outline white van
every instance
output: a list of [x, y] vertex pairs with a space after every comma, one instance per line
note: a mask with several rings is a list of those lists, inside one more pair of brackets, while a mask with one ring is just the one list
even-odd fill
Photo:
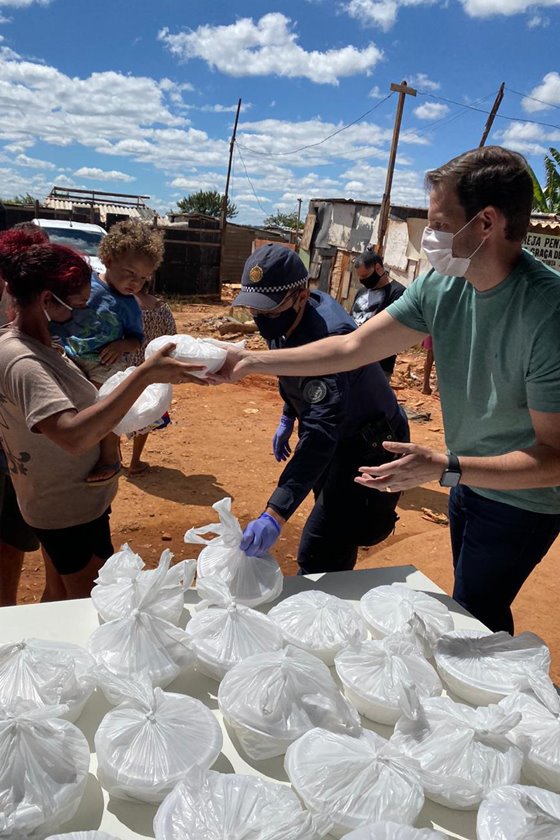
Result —
[[36, 218], [31, 221], [43, 229], [51, 242], [71, 247], [83, 254], [86, 259], [96, 273], [101, 273], [105, 272], [105, 267], [97, 255], [97, 249], [106, 232], [100, 225], [53, 219]]

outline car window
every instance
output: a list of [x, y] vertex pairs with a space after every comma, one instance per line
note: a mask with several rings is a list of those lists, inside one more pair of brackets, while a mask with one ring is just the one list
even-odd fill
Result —
[[76, 229], [66, 229], [62, 230], [45, 226], [40, 227], [48, 236], [50, 241], [56, 244], [62, 244], [73, 248], [88, 256], [95, 256], [100, 242], [104, 235], [98, 232], [83, 231]]

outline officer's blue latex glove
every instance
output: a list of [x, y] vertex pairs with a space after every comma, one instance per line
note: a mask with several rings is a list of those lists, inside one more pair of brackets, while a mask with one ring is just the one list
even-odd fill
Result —
[[243, 533], [240, 547], [248, 556], [263, 557], [267, 554], [269, 550], [279, 537], [281, 530], [280, 524], [269, 514], [265, 512], [260, 515], [258, 519], [252, 521], [248, 524]]
[[294, 419], [283, 414], [273, 438], [273, 454], [278, 462], [287, 460], [292, 451], [289, 442], [294, 426]]

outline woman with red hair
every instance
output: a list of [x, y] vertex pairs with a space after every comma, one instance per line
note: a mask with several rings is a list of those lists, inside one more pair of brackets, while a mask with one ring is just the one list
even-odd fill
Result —
[[117, 480], [98, 486], [86, 483], [86, 478], [99, 458], [99, 442], [111, 432], [147, 386], [154, 382], [177, 383], [198, 380], [190, 375], [194, 368], [171, 358], [169, 345], [140, 366], [104, 400], [96, 402], [97, 391], [73, 362], [52, 341], [48, 325], [51, 318], [60, 320], [61, 310], [81, 306], [89, 293], [91, 270], [81, 256], [69, 248], [51, 243], [30, 245], [26, 232], [13, 230], [0, 234], [0, 271], [15, 306], [15, 320], [0, 329], [0, 433], [23, 518], [38, 536], [45, 558], [46, 584], [43, 600], [88, 597], [99, 568], [113, 552], [109, 524], [110, 504], [116, 492]]

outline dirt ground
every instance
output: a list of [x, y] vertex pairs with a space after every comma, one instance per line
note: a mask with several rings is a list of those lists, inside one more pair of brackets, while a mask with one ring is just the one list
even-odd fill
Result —
[[[127, 541], [150, 566], [156, 563], [162, 550], [169, 547], [178, 559], [197, 556], [198, 547], [185, 545], [182, 538], [189, 527], [207, 524], [217, 519], [210, 505], [225, 496], [232, 496], [234, 512], [243, 524], [260, 513], [282, 469], [272, 456], [271, 441], [282, 409], [274, 378], [250, 377], [236, 385], [202, 388], [190, 384], [175, 388], [171, 411], [173, 425], [150, 436], [144, 454], [151, 468], [141, 476], [121, 477], [118, 495], [113, 505], [112, 530], [115, 548]], [[447, 592], [452, 590], [452, 571], [446, 513], [447, 493], [435, 482], [404, 493], [398, 512], [400, 517], [395, 534], [376, 548], [361, 550], [357, 568], [413, 564]], [[560, 681], [560, 619], [557, 609], [557, 567], [560, 557], [559, 540], [525, 585], [514, 605], [516, 631], [531, 630], [543, 637], [551, 649], [553, 660], [552, 677]], [[438, 397], [421, 395], [423, 352], [414, 350], [399, 357], [394, 382], [399, 401], [419, 414], [428, 414], [430, 419], [411, 421], [412, 440], [442, 450], [443, 442], [441, 415]], [[174, 304], [178, 332], [220, 337], [218, 329], [228, 315], [227, 299], [232, 295], [225, 290], [225, 304]], [[295, 557], [301, 529], [311, 505], [308, 499], [288, 522], [274, 552], [285, 574], [295, 573]], [[19, 593], [20, 603], [38, 602], [43, 586], [42, 560], [38, 552], [27, 555]], [[124, 463], [128, 463], [130, 444], [123, 443]], [[249, 346], [259, 346], [259, 337], [249, 337]]]

